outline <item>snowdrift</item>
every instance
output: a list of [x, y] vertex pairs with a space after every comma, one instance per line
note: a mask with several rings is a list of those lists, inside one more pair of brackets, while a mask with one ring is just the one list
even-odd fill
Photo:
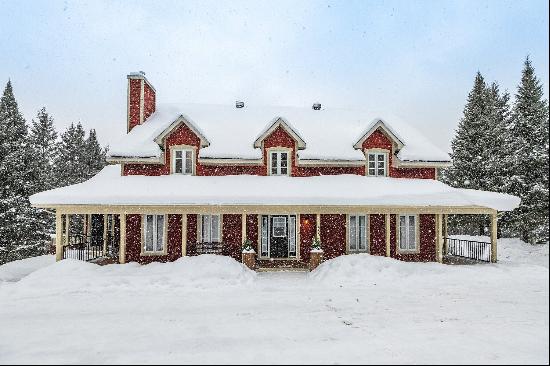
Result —
[[194, 257], [185, 257], [170, 263], [154, 263], [147, 265], [140, 265], [136, 263], [131, 263], [123, 265], [114, 265], [100, 266], [90, 263], [67, 259], [35, 271], [17, 283], [17, 289], [23, 291], [39, 291], [43, 289], [49, 293], [53, 292], [85, 292], [89, 290], [107, 289], [124, 290], [149, 289], [169, 290], [174, 289], [199, 290], [220, 287], [246, 286], [254, 281], [256, 274], [240, 263], [229, 257], [212, 255], [203, 255]]

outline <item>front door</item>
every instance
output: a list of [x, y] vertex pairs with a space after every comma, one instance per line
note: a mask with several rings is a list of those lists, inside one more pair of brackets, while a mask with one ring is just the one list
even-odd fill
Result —
[[289, 252], [288, 229], [288, 216], [279, 216], [270, 216], [270, 258], [284, 258], [288, 257]]

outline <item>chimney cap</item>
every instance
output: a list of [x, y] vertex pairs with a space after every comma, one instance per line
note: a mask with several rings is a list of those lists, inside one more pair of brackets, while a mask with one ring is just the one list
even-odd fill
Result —
[[321, 103], [313, 103], [312, 108], [314, 110], [320, 110], [321, 108]]
[[131, 72], [127, 75], [129, 79], [130, 78], [145, 78], [145, 72], [143, 71], [139, 71], [135, 72]]
[[235, 101], [237, 102], [235, 104], [236, 108], [240, 109], [238, 108], [244, 108], [244, 102], [242, 101]]

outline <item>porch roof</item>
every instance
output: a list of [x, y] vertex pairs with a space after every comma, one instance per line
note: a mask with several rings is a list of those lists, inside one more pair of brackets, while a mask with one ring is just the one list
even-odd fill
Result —
[[112, 165], [106, 167], [98, 174], [86, 182], [39, 193], [30, 197], [31, 205], [38, 207], [55, 207], [71, 205], [118, 206], [310, 206], [327, 207], [334, 206], [411, 207], [421, 208], [440, 207], [458, 208], [465, 207], [477, 207], [492, 210], [507, 211], [516, 208], [520, 202], [519, 198], [505, 194], [453, 188], [435, 180], [373, 177], [346, 175], [307, 177], [287, 177], [239, 175], [235, 176], [194, 176], [178, 175], [156, 176], [120, 176], [120, 165]]

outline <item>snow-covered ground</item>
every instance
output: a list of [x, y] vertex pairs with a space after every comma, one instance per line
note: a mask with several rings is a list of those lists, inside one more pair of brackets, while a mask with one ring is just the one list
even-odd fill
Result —
[[312, 273], [252, 273], [230, 258], [211, 256], [184, 258], [174, 263], [141, 266], [135, 264], [103, 266], [68, 260], [57, 263], [49, 256], [22, 261], [0, 267], [0, 363], [366, 363], [549, 363], [549, 299], [548, 245], [533, 248], [514, 239], [502, 239], [499, 244], [499, 263], [470, 266], [448, 266], [432, 263], [407, 263], [367, 255], [345, 256], [325, 263]]

